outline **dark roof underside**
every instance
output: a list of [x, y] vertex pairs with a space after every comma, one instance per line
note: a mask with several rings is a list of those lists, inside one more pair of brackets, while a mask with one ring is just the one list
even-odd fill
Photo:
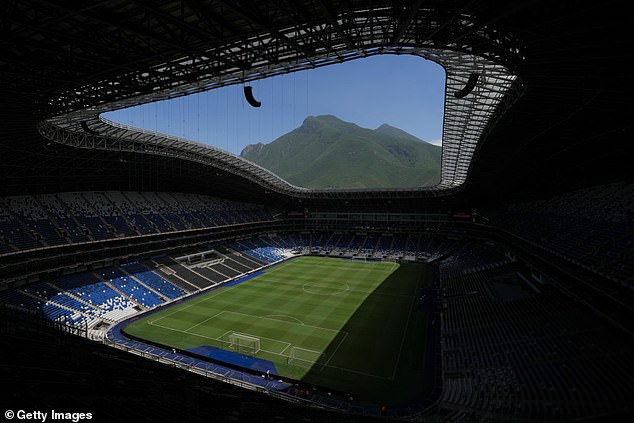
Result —
[[[51, 145], [34, 130], [37, 119], [57, 113], [65, 106], [48, 102], [63, 92], [153, 67], [180, 57], [195, 57], [212, 44], [243, 40], [264, 33], [278, 34], [273, 42], [297, 50], [284, 36], [281, 29], [307, 22], [324, 22], [345, 43], [354, 43], [354, 35], [335, 16], [345, 15], [347, 8], [357, 10], [371, 2], [307, 1], [261, 1], [257, 2], [112, 0], [96, 2], [8, 1], [0, 6], [0, 23], [2, 50], [0, 61], [0, 90], [2, 122], [0, 133], [0, 195], [97, 189], [190, 191], [295, 207], [304, 206], [297, 199], [270, 193], [257, 184], [208, 167], [174, 159], [135, 154], [75, 149], [58, 145]], [[386, 45], [398, 44], [414, 8], [435, 7], [436, 29], [423, 36], [446, 43], [445, 31], [457, 25], [456, 16], [467, 13], [518, 37], [527, 58], [521, 63], [509, 63], [526, 83], [526, 93], [497, 123], [476, 156], [468, 183], [463, 191], [446, 199], [352, 198], [345, 202], [322, 200], [310, 206], [336, 208], [377, 207], [415, 209], [442, 202], [484, 205], [492, 201], [536, 197], [599, 183], [632, 178], [626, 148], [632, 140], [631, 118], [627, 111], [632, 92], [628, 63], [632, 58], [624, 12], [619, 2], [576, 4], [552, 2], [514, 2], [500, 1], [468, 2], [405, 1], [384, 3], [393, 7], [394, 26], [386, 29]], [[100, 92], [111, 100], [147, 89], [141, 81], [129, 80], [124, 84]], [[82, 95], [72, 101], [72, 107], [83, 107], [107, 99]], [[251, 66], [247, 63], [224, 63], [217, 66]], [[175, 75], [184, 76], [184, 69], [169, 69]], [[169, 84], [169, 79], [157, 77], [156, 84]], [[463, 30], [462, 39], [469, 39], [469, 30]], [[381, 6], [381, 1], [372, 1], [373, 8]]]

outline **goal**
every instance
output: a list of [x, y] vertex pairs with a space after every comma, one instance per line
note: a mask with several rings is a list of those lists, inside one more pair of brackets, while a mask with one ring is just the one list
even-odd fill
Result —
[[236, 332], [231, 332], [227, 337], [227, 348], [240, 353], [244, 353], [248, 354], [253, 355], [257, 354], [260, 350], [260, 338], [253, 336], [240, 333]]
[[290, 364], [301, 367], [310, 368], [315, 364], [321, 361], [324, 356], [324, 354], [319, 351], [311, 350], [293, 346], [290, 351], [287, 361], [288, 364]]

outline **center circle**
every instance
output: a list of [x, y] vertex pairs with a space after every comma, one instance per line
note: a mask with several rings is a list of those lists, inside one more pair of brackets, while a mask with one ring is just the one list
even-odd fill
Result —
[[307, 283], [303, 285], [303, 290], [304, 292], [316, 295], [337, 295], [345, 292], [349, 290], [349, 285], [344, 282], [315, 282], [313, 283]]

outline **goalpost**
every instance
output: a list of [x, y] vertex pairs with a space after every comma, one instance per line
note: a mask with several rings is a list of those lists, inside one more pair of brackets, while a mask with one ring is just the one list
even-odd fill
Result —
[[287, 361], [287, 363], [302, 367], [309, 368], [320, 361], [324, 355], [322, 352], [293, 346], [290, 351]]
[[246, 353], [252, 355], [256, 354], [261, 350], [260, 338], [253, 336], [247, 335], [237, 332], [232, 332], [227, 335], [227, 341], [225, 341], [227, 345], [228, 349], [241, 353]]

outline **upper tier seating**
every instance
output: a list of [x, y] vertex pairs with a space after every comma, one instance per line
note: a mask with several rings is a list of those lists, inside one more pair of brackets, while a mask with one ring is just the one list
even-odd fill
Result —
[[121, 192], [108, 191], [104, 192], [75, 192], [45, 195], [4, 197], [0, 199], [0, 255], [12, 252], [56, 245], [183, 230], [268, 220], [272, 219], [270, 212], [261, 206], [194, 194]]
[[510, 266], [503, 253], [488, 245], [467, 242], [451, 256], [440, 261], [438, 276], [441, 282], [445, 305], [441, 323], [444, 384], [440, 405], [447, 408], [472, 409], [503, 416], [502, 420], [572, 420], [590, 415], [600, 415], [621, 404], [627, 403], [628, 387], [633, 379], [630, 362], [634, 348], [624, 341], [628, 336], [607, 320], [595, 315], [591, 309], [546, 284], [532, 282]]
[[17, 250], [26, 249], [41, 248], [43, 245], [27, 227], [20, 223], [18, 219], [7, 211], [0, 202], [0, 254]]
[[634, 206], [634, 184], [620, 183], [580, 190], [546, 200], [516, 204], [492, 212], [490, 223], [544, 247], [554, 253], [626, 286], [634, 286]]
[[96, 210], [85, 198], [81, 193], [61, 193], [56, 196], [59, 200], [69, 212], [70, 216], [74, 217], [87, 234], [94, 240], [98, 240], [110, 238], [115, 236], [109, 230], [106, 223], [99, 215]]
[[66, 243], [64, 237], [60, 236], [60, 232], [56, 227], [52, 218], [37, 202], [33, 196], [17, 196], [15, 197], [9, 197], [5, 199], [7, 208], [13, 215], [18, 220], [31, 232], [40, 236], [47, 245], [54, 245]]
[[91, 240], [84, 229], [80, 225], [60, 199], [53, 195], [34, 196], [42, 206], [43, 209], [48, 211], [54, 222], [55, 221], [67, 238], [70, 238], [71, 242], [86, 242]]

